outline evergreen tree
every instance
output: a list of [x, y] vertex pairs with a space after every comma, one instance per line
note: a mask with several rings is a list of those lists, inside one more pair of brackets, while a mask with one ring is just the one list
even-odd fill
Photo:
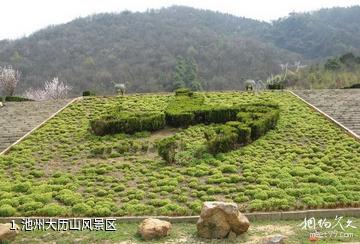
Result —
[[175, 90], [179, 88], [183, 88], [185, 87], [195, 91], [201, 90], [202, 88], [201, 84], [198, 78], [197, 66], [196, 61], [192, 58], [186, 58], [186, 59], [181, 56], [178, 56], [177, 61], [175, 68], [174, 80], [173, 89]]
[[186, 85], [184, 81], [186, 72], [186, 64], [185, 60], [182, 56], [178, 56], [176, 62], [174, 78], [173, 89], [174, 90], [181, 88], [184, 88]]

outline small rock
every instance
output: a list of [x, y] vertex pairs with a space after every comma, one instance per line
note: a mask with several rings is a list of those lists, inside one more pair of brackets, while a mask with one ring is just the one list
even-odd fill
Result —
[[3, 105], [2, 101], [1, 103], [0, 101], [0, 107], [4, 106]]
[[168, 235], [171, 229], [171, 223], [166, 221], [164, 221], [157, 219], [152, 218], [148, 218], [143, 221], [138, 227], [138, 231], [142, 238], [146, 240], [150, 240], [156, 238], [164, 237]]
[[230, 231], [228, 235], [228, 239], [231, 240], [235, 240], [237, 236], [236, 233], [235, 233], [232, 231]]
[[200, 217], [197, 223], [197, 229], [199, 237], [211, 239], [214, 238], [218, 239], [221, 238], [226, 238], [229, 234], [230, 231], [234, 232], [237, 236], [247, 231], [250, 225], [247, 217], [240, 212], [236, 203], [216, 202], [204, 202], [200, 216]]
[[16, 224], [14, 227], [16, 230], [11, 230], [12, 226], [13, 227], [11, 223], [7, 223], [5, 224], [0, 224], [0, 244], [3, 241], [13, 241], [18, 233], [19, 233], [19, 228]]
[[287, 237], [279, 234], [274, 235], [268, 236], [264, 238], [262, 243], [265, 244], [284, 244]]

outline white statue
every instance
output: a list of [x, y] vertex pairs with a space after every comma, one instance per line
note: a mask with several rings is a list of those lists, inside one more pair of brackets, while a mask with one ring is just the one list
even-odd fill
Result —
[[244, 82], [245, 88], [245, 90], [248, 91], [254, 91], [256, 88], [256, 82], [253, 80], [247, 80]]
[[116, 89], [117, 94], [121, 94], [123, 97], [124, 93], [125, 95], [126, 87], [124, 83], [115, 83], [113, 80], [112, 82], [114, 85], [115, 91]]

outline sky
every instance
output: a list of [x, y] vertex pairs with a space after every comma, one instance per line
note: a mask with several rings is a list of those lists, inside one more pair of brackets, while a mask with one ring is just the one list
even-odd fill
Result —
[[70, 21], [78, 17], [84, 17], [91, 14], [107, 12], [120, 12], [124, 10], [137, 11], [145, 11], [148, 9], [166, 7], [174, 5], [184, 5], [203, 9], [207, 9], [260, 20], [269, 21], [286, 16], [291, 12], [303, 12], [316, 10], [327, 7], [343, 7], [356, 5], [360, 5], [360, 0], [258, 0], [131, 0], [127, 1], [121, 0], [0, 0], [1, 15], [0, 16], [0, 39], [14, 39], [26, 36], [38, 30], [46, 27], [50, 25], [65, 23]]

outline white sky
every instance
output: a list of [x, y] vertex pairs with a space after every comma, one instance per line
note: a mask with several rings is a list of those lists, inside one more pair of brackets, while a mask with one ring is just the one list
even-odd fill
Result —
[[206, 0], [131, 0], [127, 1], [121, 0], [0, 0], [0, 7], [1, 11], [0, 18], [0, 39], [12, 39], [21, 37], [52, 24], [56, 24], [68, 22], [77, 17], [104, 12], [120, 12], [124, 10], [139, 11], [143, 11], [150, 8], [159, 8], [174, 5], [184, 5], [198, 8], [214, 10], [221, 12], [267, 21], [286, 16], [291, 12], [301, 12], [315, 10], [325, 7], [360, 5], [360, 0]]

